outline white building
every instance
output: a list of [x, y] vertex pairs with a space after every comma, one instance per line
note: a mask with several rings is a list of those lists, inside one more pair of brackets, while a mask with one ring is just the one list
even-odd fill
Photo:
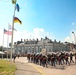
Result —
[[70, 50], [69, 46], [66, 45], [60, 42], [52, 41], [51, 40], [47, 38], [48, 39], [44, 38], [46, 39], [37, 40], [39, 39], [35, 40], [33, 40], [27, 41], [29, 40], [25, 41], [24, 39], [24, 42], [16, 43], [14, 45], [15, 53], [19, 54], [32, 53], [40, 53], [42, 50], [43, 49], [45, 48], [46, 50], [46, 52], [50, 52], [63, 51], [69, 51]]

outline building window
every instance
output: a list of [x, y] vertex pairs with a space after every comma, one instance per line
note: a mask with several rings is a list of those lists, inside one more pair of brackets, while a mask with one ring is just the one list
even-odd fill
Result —
[[34, 47], [32, 47], [32, 53], [34, 53]]
[[42, 52], [42, 48], [40, 46], [40, 52]]
[[51, 52], [51, 47], [49, 47], [49, 52]]
[[29, 48], [29, 52], [31, 52], [30, 47]]

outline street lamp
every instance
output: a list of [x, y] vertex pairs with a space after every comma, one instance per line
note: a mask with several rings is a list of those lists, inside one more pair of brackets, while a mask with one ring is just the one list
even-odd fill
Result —
[[72, 32], [74, 35], [74, 39], [76, 45], [76, 37], [74, 32]]

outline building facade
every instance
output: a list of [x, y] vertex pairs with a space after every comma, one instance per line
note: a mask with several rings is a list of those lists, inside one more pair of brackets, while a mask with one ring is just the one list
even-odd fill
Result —
[[25, 39], [23, 42], [19, 43], [15, 43], [14, 45], [14, 49], [16, 54], [20, 54], [33, 53], [38, 53], [42, 52], [42, 49], [45, 49], [47, 53], [48, 52], [52, 52], [63, 51], [69, 51], [70, 49], [71, 48], [67, 45], [60, 42], [52, 41], [49, 39], [42, 39], [40, 40], [33, 40], [27, 41], [29, 40], [25, 41]]

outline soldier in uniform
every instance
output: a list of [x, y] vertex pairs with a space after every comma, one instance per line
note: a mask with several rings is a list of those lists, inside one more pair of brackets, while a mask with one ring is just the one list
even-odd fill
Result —
[[70, 63], [73, 62], [74, 63], [73, 59], [73, 55], [74, 54], [70, 53]]
[[69, 56], [67, 52], [65, 55], [66, 66], [68, 63], [70, 66], [70, 63], [68, 59]]
[[74, 54], [75, 60], [75, 65], [76, 63], [76, 53]]
[[55, 57], [54, 52], [51, 57], [51, 65], [55, 67]]
[[43, 56], [43, 67], [45, 67], [46, 66], [47, 68], [47, 56], [45, 56], [47, 55]]

